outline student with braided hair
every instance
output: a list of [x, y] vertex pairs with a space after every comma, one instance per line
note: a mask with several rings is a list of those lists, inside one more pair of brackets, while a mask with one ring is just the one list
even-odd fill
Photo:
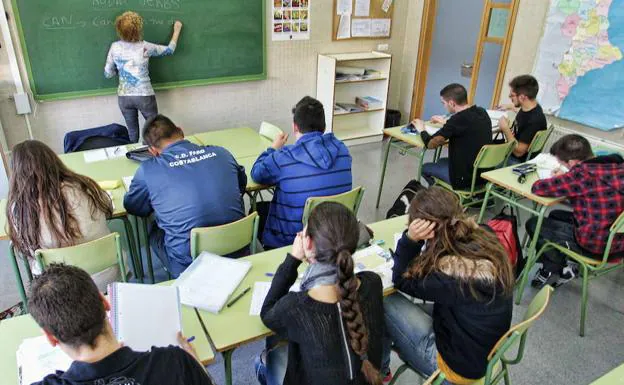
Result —
[[[286, 346], [276, 348], [257, 363], [258, 380], [263, 384], [286, 384], [319, 385], [334, 384], [381, 385], [379, 370], [382, 356], [383, 318], [383, 289], [380, 277], [372, 272], [354, 273], [352, 254], [356, 249], [359, 231], [356, 217], [342, 204], [326, 202], [313, 209], [306, 228], [295, 239], [292, 250], [277, 270], [261, 312], [262, 321], [281, 338], [288, 340], [286, 371], [282, 382], [279, 373], [284, 370], [274, 363], [285, 354]], [[288, 292], [298, 276], [297, 269], [303, 261], [309, 263], [302, 280], [300, 292]]]
[[[425, 375], [430, 375], [439, 368], [445, 375], [448, 382], [455, 384], [470, 384], [485, 375], [488, 354], [502, 335], [509, 329], [512, 315], [512, 295], [514, 283], [512, 268], [505, 251], [494, 234], [481, 227], [463, 212], [454, 193], [439, 187], [432, 187], [417, 194], [411, 202], [409, 210], [409, 226], [399, 242], [394, 256], [393, 277], [394, 287], [403, 293], [434, 304], [416, 303], [397, 293], [384, 300], [386, 330], [402, 360]], [[387, 343], [384, 355], [384, 372], [389, 373], [390, 349]]]

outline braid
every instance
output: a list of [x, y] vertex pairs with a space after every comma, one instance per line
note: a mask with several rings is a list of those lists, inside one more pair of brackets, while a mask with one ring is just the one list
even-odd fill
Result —
[[377, 385], [381, 385], [382, 383], [379, 372], [367, 358], [368, 346], [368, 331], [364, 322], [363, 315], [360, 306], [358, 295], [358, 280], [354, 274], [354, 266], [352, 257], [350, 251], [342, 249], [338, 252], [336, 262], [338, 269], [338, 287], [339, 301], [342, 311], [342, 317], [347, 327], [351, 346], [355, 353], [362, 358], [362, 371], [366, 379], [370, 384]]

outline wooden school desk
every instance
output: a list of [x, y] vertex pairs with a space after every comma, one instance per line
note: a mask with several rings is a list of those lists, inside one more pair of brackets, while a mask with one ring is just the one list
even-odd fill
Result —
[[[538, 217], [536, 228], [527, 252], [527, 262], [521, 276], [516, 295], [516, 304], [520, 303], [525, 285], [527, 281], [530, 267], [534, 264], [537, 252], [537, 242], [545, 214], [547, 208], [562, 202], [566, 198], [547, 198], [536, 195], [531, 192], [531, 188], [534, 182], [538, 180], [537, 172], [530, 173], [527, 177], [525, 183], [519, 183], [517, 175], [513, 174], [512, 169], [518, 165], [511, 166], [487, 172], [481, 174], [482, 178], [488, 181], [486, 188], [486, 194], [481, 209], [478, 221], [482, 222], [485, 212], [489, 196], [493, 196], [500, 199], [518, 209], [524, 210]], [[520, 199], [514, 199], [514, 197], [506, 194], [507, 191], [532, 201], [532, 207], [520, 203]], [[499, 191], [501, 187], [504, 191]]]
[[204, 145], [214, 145], [223, 147], [229, 150], [235, 158], [256, 157], [266, 150], [273, 142], [259, 135], [257, 131], [248, 127], [241, 127], [215, 131], [211, 131], [193, 135]]
[[[30, 315], [24, 315], [0, 321], [0, 352], [0, 373], [2, 373], [3, 383], [10, 384], [19, 384], [16, 354], [18, 347], [24, 339], [43, 335], [42, 331]], [[184, 335], [188, 338], [195, 335], [195, 340], [192, 342], [202, 363], [206, 366], [214, 361], [214, 354], [207, 339], [195, 310], [185, 306], [181, 306], [182, 312], [182, 326]]]
[[[232, 385], [232, 354], [237, 347], [263, 338], [273, 334], [262, 322], [259, 316], [249, 316], [252, 292], [244, 296], [231, 307], [224, 307], [218, 315], [205, 311], [199, 310], [200, 316], [212, 340], [217, 351], [223, 353], [224, 359], [226, 385]], [[291, 246], [285, 247], [245, 257], [244, 259], [252, 262], [252, 267], [235, 292], [235, 294], [240, 292], [245, 288], [249, 287], [253, 288], [255, 282], [262, 281], [270, 282], [272, 277], [266, 275], [274, 273], [283, 261], [287, 252], [291, 251]], [[390, 248], [394, 249], [394, 234], [401, 232], [407, 227], [407, 216], [402, 216], [368, 225], [374, 231], [376, 240], [384, 240], [382, 247], [386, 250]], [[383, 294], [390, 294], [394, 290], [389, 290]]]

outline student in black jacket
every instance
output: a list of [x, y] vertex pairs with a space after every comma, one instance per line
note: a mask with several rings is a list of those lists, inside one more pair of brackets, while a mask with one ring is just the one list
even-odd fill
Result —
[[[381, 385], [379, 371], [382, 355], [383, 318], [382, 287], [381, 279], [374, 273], [366, 271], [355, 275], [352, 254], [356, 249], [359, 231], [356, 218], [346, 207], [337, 203], [322, 203], [313, 210], [303, 233], [299, 233], [294, 241], [292, 254], [288, 254], [276, 273], [261, 312], [262, 322], [280, 337], [288, 340], [288, 360], [283, 384], [310, 385], [372, 384]], [[280, 383], [280, 379], [267, 370], [276, 366], [271, 362], [260, 361], [257, 365], [258, 380], [264, 385], [267, 378], [273, 383]], [[310, 263], [302, 279], [300, 292], [288, 292], [298, 276], [297, 270], [303, 260]]]
[[[464, 214], [454, 194], [437, 186], [422, 191], [412, 200], [409, 210], [409, 227], [399, 242], [394, 258], [393, 279], [395, 289], [422, 300], [433, 302], [433, 306], [413, 302], [398, 293], [384, 299], [384, 307], [387, 333], [402, 359], [428, 376], [439, 368], [446, 376], [448, 382], [456, 384], [468, 384], [484, 376], [487, 365], [487, 356], [500, 337], [509, 329], [512, 315], [512, 294], [514, 282], [512, 268], [505, 251], [495, 236], [477, 225], [475, 221]], [[389, 366], [389, 350], [384, 357], [384, 369]]]
[[44, 334], [53, 347], [57, 345], [74, 361], [67, 371], [51, 374], [35, 385], [133, 384], [140, 385], [160, 384], [177, 385], [215, 385], [199, 362], [194, 349], [181, 334], [177, 334], [180, 347], [154, 347], [148, 352], [136, 352], [117, 341], [106, 314], [110, 309], [109, 303], [100, 293], [88, 273], [76, 267], [62, 264], [51, 264], [43, 273], [34, 279], [31, 285], [28, 307], [31, 315], [43, 330]]

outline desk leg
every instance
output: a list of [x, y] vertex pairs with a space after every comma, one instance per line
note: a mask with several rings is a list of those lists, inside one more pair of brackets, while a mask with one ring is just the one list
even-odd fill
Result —
[[478, 223], [482, 223], [483, 218], [486, 210], [487, 208], [487, 203], [489, 199], [490, 193], [493, 186], [493, 184], [491, 183], [487, 183], [485, 196], [484, 199], [480, 212], [478, 219]]
[[382, 192], [383, 185], [386, 171], [387, 163], [389, 152], [389, 150], [391, 146], [392, 138], [389, 138], [384, 153], [384, 157], [381, 174], [378, 192], [376, 203], [376, 208], [379, 208], [380, 197]]
[[[148, 224], [148, 218], [146, 217], [139, 220], [143, 223], [142, 224], [141, 228], [144, 235], [145, 240], [146, 244], [146, 256], [148, 268], [148, 272], [151, 283], [154, 284], [155, 282], [155, 278], [154, 274], [150, 243], [149, 239]], [[138, 227], [136, 232], [139, 232]]]
[[235, 349], [231, 349], [223, 352], [222, 353], [224, 360], [225, 380], [225, 384], [228, 385], [232, 385], [233, 381], [232, 374], [232, 357], [234, 350]]
[[12, 243], [9, 243], [8, 253], [9, 257], [14, 273], [16, 279], [16, 283], [18, 287], [18, 290], [23, 304], [23, 308], [27, 313], [27, 298], [22, 278], [17, 261], [14, 249]]
[[534, 234], [531, 240], [529, 248], [527, 252], [527, 261], [521, 275], [520, 285], [518, 286], [516, 296], [516, 304], [520, 304], [526, 284], [528, 280], [528, 276], [529, 272], [532, 268], [536, 261], [537, 249], [537, 240], [538, 240], [546, 210], [547, 206], [542, 206], [539, 211], [538, 218]]
[[137, 249], [137, 246], [135, 242], [134, 231], [132, 230], [132, 226], [127, 216], [124, 216], [120, 218], [123, 222], [126, 233], [127, 241], [130, 251], [133, 268], [135, 276], [139, 281], [139, 282], [143, 283], [143, 269], [141, 268], [140, 253]]
[[422, 169], [424, 161], [426, 150], [424, 147], [422, 150], [421, 148], [419, 159], [419, 163], [416, 178], [417, 181], [420, 182], [422, 174]]

